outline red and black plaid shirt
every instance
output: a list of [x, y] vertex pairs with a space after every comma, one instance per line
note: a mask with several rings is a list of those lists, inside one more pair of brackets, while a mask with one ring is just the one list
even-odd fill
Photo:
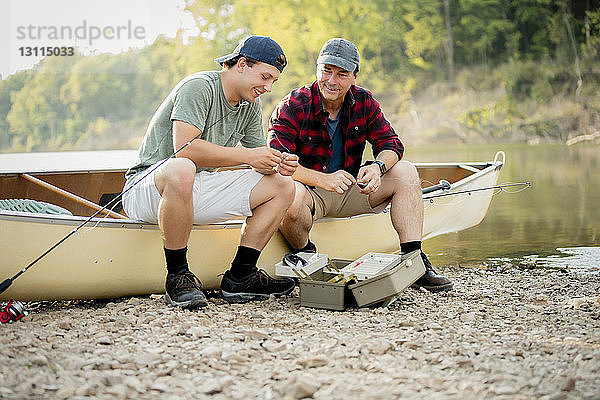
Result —
[[[274, 110], [269, 122], [269, 145], [277, 150], [297, 154], [302, 166], [322, 172], [326, 172], [332, 156], [333, 145], [326, 128], [326, 123], [329, 113], [324, 109], [316, 80], [314, 83], [294, 90], [283, 99]], [[384, 116], [377, 101], [367, 89], [353, 85], [347, 93], [339, 115], [343, 140], [343, 169], [356, 176], [360, 167], [366, 141], [371, 142], [375, 156], [383, 150], [394, 150], [401, 160], [404, 151], [404, 147], [394, 130]]]

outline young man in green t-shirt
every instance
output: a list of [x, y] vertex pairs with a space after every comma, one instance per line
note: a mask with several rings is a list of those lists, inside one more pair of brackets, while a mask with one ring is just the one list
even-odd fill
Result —
[[[123, 197], [124, 208], [129, 217], [158, 224], [162, 234], [167, 267], [166, 298], [171, 305], [185, 307], [205, 306], [207, 302], [198, 280], [188, 268], [186, 253], [192, 224], [206, 224], [224, 221], [236, 216], [247, 217], [236, 256], [221, 281], [221, 293], [226, 300], [236, 302], [268, 298], [271, 294], [282, 295], [292, 291], [295, 283], [290, 279], [275, 279], [255, 267], [260, 253], [278, 227], [285, 212], [293, 201], [295, 189], [291, 176], [298, 166], [298, 157], [268, 148], [263, 131], [260, 95], [270, 90], [287, 63], [280, 45], [268, 37], [251, 35], [230, 54], [214, 60], [224, 66], [221, 71], [200, 72], [190, 75], [179, 82], [159, 107], [151, 120], [139, 152], [137, 163], [127, 173], [126, 188], [136, 185]], [[244, 164], [249, 164], [253, 169], [214, 172], [215, 168]], [[147, 169], [168, 158], [166, 162], [139, 183], [135, 184]], [[185, 146], [174, 158], [170, 158], [173, 152]]]

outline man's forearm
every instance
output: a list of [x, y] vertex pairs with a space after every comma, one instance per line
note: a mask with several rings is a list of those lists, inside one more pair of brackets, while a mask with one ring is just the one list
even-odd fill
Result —
[[397, 153], [391, 150], [383, 150], [377, 155], [376, 160], [381, 161], [386, 164], [386, 170], [389, 170], [398, 162], [399, 158]]
[[311, 186], [322, 187], [322, 181], [321, 176], [326, 174], [301, 166], [303, 165], [298, 165], [298, 166], [295, 172], [292, 176], [292, 180], [293, 179], [306, 185]]
[[184, 157], [190, 159], [199, 167], [228, 167], [238, 165], [245, 163], [249, 156], [249, 149], [241, 147], [225, 147], [200, 139], [201, 132], [197, 127], [185, 122], [177, 120], [173, 122], [173, 146], [176, 150], [182, 148], [180, 152], [177, 153], [177, 157]]
[[248, 158], [248, 149], [240, 146], [232, 147], [226, 147], [211, 143], [201, 139], [196, 139], [176, 156], [190, 158], [198, 167], [227, 167], [234, 166], [246, 163]]

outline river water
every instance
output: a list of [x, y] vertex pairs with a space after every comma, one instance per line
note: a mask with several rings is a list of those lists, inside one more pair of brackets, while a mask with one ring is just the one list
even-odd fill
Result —
[[413, 148], [407, 150], [406, 159], [415, 162], [456, 161], [483, 161], [492, 160], [497, 149], [506, 152], [506, 163], [500, 174], [499, 182], [532, 182], [532, 187], [518, 193], [500, 192], [493, 197], [488, 213], [481, 224], [461, 232], [443, 235], [424, 242], [424, 250], [429, 253], [434, 265], [497, 266], [516, 264], [524, 266], [598, 272], [600, 268], [600, 146], [582, 143], [568, 147], [564, 145], [540, 145], [510, 144], [444, 146]]

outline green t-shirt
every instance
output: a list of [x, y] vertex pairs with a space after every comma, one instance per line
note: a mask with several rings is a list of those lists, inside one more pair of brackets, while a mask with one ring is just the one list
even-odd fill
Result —
[[[169, 157], [174, 153], [173, 140], [173, 121], [177, 120], [185, 122], [195, 126], [202, 132], [201, 139], [226, 147], [234, 147], [239, 143], [246, 147], [258, 147], [267, 145], [262, 126], [262, 116], [260, 99], [234, 107], [227, 100], [224, 93], [220, 75], [218, 71], [207, 71], [194, 73], [180, 81], [158, 108], [151, 120], [139, 150], [135, 166], [129, 169], [126, 174], [128, 181], [155, 163]], [[197, 167], [197, 171], [214, 170], [214, 168]]]

